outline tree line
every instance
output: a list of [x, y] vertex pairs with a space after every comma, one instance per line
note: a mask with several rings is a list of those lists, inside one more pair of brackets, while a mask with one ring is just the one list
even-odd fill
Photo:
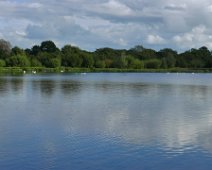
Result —
[[35, 45], [30, 49], [23, 49], [17, 46], [13, 47], [11, 45], [7, 40], [0, 39], [0, 67], [42, 67], [53, 68], [62, 67], [85, 68], [119, 68], [123, 69], [127, 68], [132, 69], [158, 69], [181, 68], [190, 68], [194, 69], [203, 68], [212, 68], [212, 52], [208, 48], [204, 46], [198, 49], [193, 48], [187, 51], [180, 53], [174, 50], [169, 48], [165, 48], [158, 51], [151, 49], [147, 49], [140, 45], [134, 47], [128, 50], [124, 49], [100, 48], [93, 52], [90, 52], [71, 45], [65, 45], [60, 49], [56, 46], [54, 42], [50, 40], [41, 42], [41, 45]]

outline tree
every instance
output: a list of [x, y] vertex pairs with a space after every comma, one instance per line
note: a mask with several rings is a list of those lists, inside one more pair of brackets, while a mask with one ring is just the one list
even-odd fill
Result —
[[212, 55], [210, 51], [209, 51], [207, 47], [204, 46], [200, 48], [199, 48], [198, 52], [199, 50], [198, 56], [199, 54], [202, 64], [203, 62], [204, 60], [204, 66], [202, 67], [208, 68], [212, 67]]
[[98, 68], [105, 68], [105, 61], [103, 60], [97, 60], [95, 63], [95, 67]]
[[[40, 52], [37, 56], [38, 61], [44, 66], [47, 67], [51, 68], [55, 67], [59, 67], [57, 66], [61, 64], [59, 64], [61, 60], [60, 52], [51, 53], [45, 52]], [[55, 64], [56, 63], [58, 64]]]
[[126, 68], [128, 64], [127, 59], [127, 57], [124, 51], [121, 55], [122, 56], [117, 56], [114, 61], [113, 63], [113, 67], [116, 68]]
[[162, 62], [161, 67], [164, 68], [171, 68], [175, 67], [176, 63], [177, 52], [171, 49], [167, 48], [161, 50], [157, 53], [159, 58]]
[[10, 42], [3, 39], [0, 39], [0, 57], [1, 59], [5, 59], [10, 55], [11, 51], [11, 46]]
[[42, 66], [41, 62], [37, 59], [36, 58], [32, 58], [31, 61], [31, 66], [34, 67], [42, 67]]
[[40, 51], [41, 53], [41, 49], [39, 45], [34, 45], [31, 50], [32, 55], [36, 56]]
[[12, 50], [11, 55], [25, 55], [25, 51], [22, 49], [16, 46], [12, 48]]
[[62, 50], [62, 66], [69, 67], [81, 67], [83, 61], [82, 56], [82, 52], [78, 47], [74, 47], [70, 45], [66, 45], [62, 48], [61, 52]]
[[117, 50], [110, 48], [99, 48], [101, 49], [97, 49], [94, 53], [94, 57], [96, 61], [96, 59], [104, 60], [108, 59], [113, 60], [118, 56], [121, 56], [122, 53], [126, 53], [126, 50]]
[[54, 43], [54, 42], [49, 40], [47, 41], [43, 41], [41, 44], [40, 49], [42, 52], [46, 52], [51, 53], [56, 52], [58, 49]]
[[130, 49], [130, 51], [139, 52], [141, 52], [146, 49], [141, 45], [136, 45], [136, 46]]
[[6, 66], [6, 62], [4, 60], [0, 59], [0, 67], [5, 67]]
[[32, 54], [32, 53], [31, 49], [27, 48], [24, 50], [24, 51], [27, 56], [33, 55]]
[[52, 68], [56, 68], [61, 66], [61, 59], [59, 58], [54, 58], [50, 59], [50, 67]]
[[142, 61], [131, 56], [128, 56], [127, 58], [128, 64], [128, 68], [137, 69], [145, 68], [144, 67], [144, 63]]
[[157, 69], [160, 68], [161, 62], [159, 59], [152, 59], [150, 60], [146, 60], [144, 64], [145, 68], [153, 69]]
[[179, 67], [196, 68], [208, 68], [212, 66], [212, 57], [210, 52], [206, 47], [202, 47], [198, 49], [192, 49], [184, 52], [177, 56], [177, 61], [176, 65]]
[[138, 58], [143, 60], [156, 59], [157, 57], [156, 51], [151, 49], [145, 49], [140, 53]]
[[19, 55], [15, 55], [9, 58], [7, 61], [8, 66], [17, 67], [29, 67], [30, 65], [30, 63], [26, 55], [22, 55], [18, 54]]
[[87, 53], [83, 53], [82, 57], [83, 59], [82, 63], [82, 67], [92, 68], [94, 64], [94, 60], [91, 54]]
[[112, 66], [113, 62], [113, 60], [111, 59], [105, 59], [105, 66], [106, 68], [110, 68]]

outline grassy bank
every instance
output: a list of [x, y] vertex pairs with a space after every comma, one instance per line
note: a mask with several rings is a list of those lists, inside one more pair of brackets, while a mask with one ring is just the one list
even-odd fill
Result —
[[208, 69], [196, 69], [180, 68], [162, 69], [128, 69], [110, 68], [77, 68], [65, 67], [53, 68], [35, 67], [0, 67], [0, 73], [4, 74], [5, 73], [14, 73], [18, 74], [29, 73], [27, 74], [34, 73], [74, 73], [93, 72], [143, 72], [148, 73], [146, 72], [155, 73], [164, 73], [168, 72], [173, 73], [177, 72], [182, 73], [193, 73], [191, 72], [198, 73], [212, 73], [212, 68]]

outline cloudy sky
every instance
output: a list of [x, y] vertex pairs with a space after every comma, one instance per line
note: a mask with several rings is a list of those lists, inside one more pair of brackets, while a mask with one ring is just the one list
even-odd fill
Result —
[[0, 0], [0, 38], [10, 41], [14, 46], [17, 45], [23, 48], [29, 48], [36, 44], [40, 44], [41, 41], [48, 40], [53, 40], [57, 46], [61, 47], [65, 44], [70, 44], [78, 46], [83, 49], [92, 51], [101, 47], [124, 48], [130, 48], [136, 45], [142, 45], [148, 48], [153, 48], [157, 50], [166, 47], [173, 48], [179, 51], [185, 50], [191, 48], [198, 48], [204, 45], [212, 49], [212, 2], [209, 0], [145, 0], [56, 0]]

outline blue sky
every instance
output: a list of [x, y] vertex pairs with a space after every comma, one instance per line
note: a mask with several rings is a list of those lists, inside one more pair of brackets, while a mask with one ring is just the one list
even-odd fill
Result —
[[41, 41], [48, 40], [53, 40], [57, 46], [61, 47], [65, 44], [70, 44], [78, 46], [83, 49], [92, 51], [98, 48], [104, 47], [121, 48], [130, 48], [136, 45], [143, 45], [144, 47], [158, 49], [169, 47], [179, 51], [206, 46], [212, 50], [212, 2], [209, 0], [203, 0], [199, 1], [195, 0], [109, 0], [62, 0], [58, 1], [54, 0], [0, 0], [0, 38], [10, 41], [13, 46], [17, 45], [23, 48], [29, 48], [36, 44], [40, 44]]

